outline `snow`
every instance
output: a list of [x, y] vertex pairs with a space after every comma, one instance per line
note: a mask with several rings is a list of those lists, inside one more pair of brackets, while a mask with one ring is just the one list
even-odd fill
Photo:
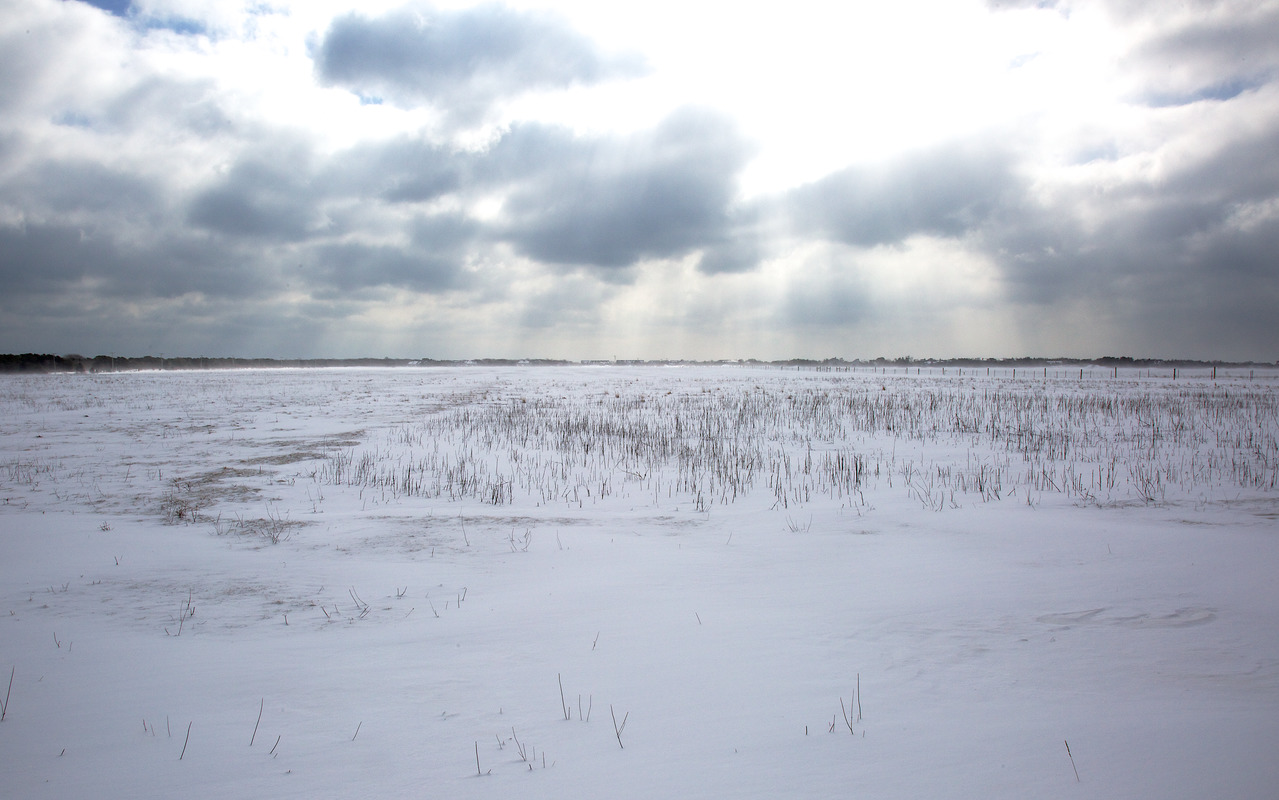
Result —
[[[1276, 375], [1180, 378], [1098, 370], [1022, 377], [727, 368], [492, 368], [258, 371], [7, 377], [0, 384], [0, 684], [14, 674], [0, 733], [4, 794], [11, 797], [677, 796], [682, 797], [1270, 797], [1279, 781], [1279, 606], [1276, 602]], [[865, 472], [853, 491], [819, 466], [858, 455]]]

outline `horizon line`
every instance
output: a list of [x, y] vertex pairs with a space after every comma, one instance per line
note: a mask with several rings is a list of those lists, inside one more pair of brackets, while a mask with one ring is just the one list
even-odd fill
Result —
[[0, 372], [45, 371], [120, 371], [143, 366], [162, 369], [220, 369], [241, 367], [286, 368], [362, 366], [406, 367], [425, 366], [594, 366], [731, 365], [845, 367], [883, 366], [908, 367], [1022, 366], [1125, 367], [1279, 367], [1279, 362], [1188, 359], [1121, 356], [1068, 357], [1027, 356], [1005, 357], [972, 356], [941, 358], [904, 356], [864, 358], [829, 357], [822, 359], [803, 357], [775, 359], [739, 358], [703, 359], [671, 358], [634, 359], [572, 359], [545, 357], [516, 357], [444, 358], [422, 357], [317, 357], [175, 356], [157, 355], [131, 356], [30, 353], [14, 354], [0, 354]]

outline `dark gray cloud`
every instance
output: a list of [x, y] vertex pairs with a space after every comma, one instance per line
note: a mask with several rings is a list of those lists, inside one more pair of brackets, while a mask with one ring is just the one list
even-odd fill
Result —
[[373, 145], [358, 145], [335, 156], [321, 168], [315, 182], [316, 188], [330, 195], [378, 198], [391, 203], [408, 203], [429, 201], [460, 189], [473, 158], [466, 153], [419, 139], [402, 138]]
[[45, 298], [88, 292], [98, 299], [139, 299], [174, 298], [193, 292], [215, 297], [246, 298], [276, 287], [270, 271], [262, 269], [262, 254], [240, 250], [200, 236], [183, 233], [166, 234], [146, 242], [123, 241], [119, 232], [103, 226], [89, 227], [58, 223], [44, 224], [28, 223], [21, 226], [0, 226], [0, 283], [12, 297]]
[[1175, 166], [1156, 178], [1135, 177], [1098, 192], [1089, 184], [1046, 204], [1027, 203], [1007, 212], [980, 232], [979, 240], [1001, 271], [1011, 300], [1048, 308], [1067, 300], [1109, 312], [1146, 352], [1178, 353], [1206, 358], [1221, 352], [1274, 352], [1279, 346], [1279, 214], [1279, 123], [1271, 122], [1248, 134], [1215, 143], [1191, 162]]
[[75, 157], [62, 160], [45, 160], [30, 165], [13, 176], [0, 190], [0, 198], [16, 204], [21, 203], [28, 213], [38, 218], [79, 218], [91, 216], [119, 219], [154, 220], [161, 205], [162, 191], [155, 183], [131, 170], [105, 165], [96, 160]]
[[0, 226], [0, 283], [8, 293], [21, 293], [33, 291], [49, 291], [59, 286], [75, 282], [98, 270], [107, 275], [116, 274], [126, 265], [112, 239], [93, 235], [79, 228], [66, 225], [27, 224], [19, 226]]
[[198, 193], [191, 202], [189, 220], [192, 224], [218, 233], [239, 237], [261, 237], [273, 239], [298, 240], [306, 237], [323, 222], [311, 186], [310, 147], [304, 142], [271, 144], [243, 155], [220, 181]]
[[982, 226], [990, 216], [1014, 200], [1022, 188], [1010, 154], [985, 146], [950, 146], [923, 153], [912, 154], [880, 167], [851, 167], [794, 190], [786, 201], [795, 227], [802, 232], [853, 245], [870, 246], [896, 243], [917, 234], [956, 238]]
[[499, 170], [510, 170], [515, 180], [503, 212], [500, 235], [529, 257], [546, 263], [614, 268], [628, 266], [644, 259], [678, 257], [723, 240], [732, 224], [731, 211], [738, 175], [751, 150], [730, 123], [722, 117], [695, 110], [685, 110], [672, 115], [651, 131], [625, 138], [575, 139], [563, 130], [529, 125], [515, 129], [493, 148], [492, 160]]
[[516, 11], [496, 4], [454, 11], [438, 10], [424, 4], [411, 4], [378, 17], [351, 14], [335, 19], [316, 50], [316, 70], [321, 82], [350, 89], [364, 95], [383, 96], [407, 103], [426, 103], [463, 116], [473, 116], [496, 99], [538, 89], [557, 88], [640, 74], [644, 65], [635, 57], [609, 57], [559, 18], [545, 13]]
[[338, 243], [321, 245], [313, 250], [316, 266], [304, 276], [318, 298], [330, 298], [386, 287], [402, 288], [433, 293], [456, 285], [457, 260], [438, 253], [399, 246]]
[[[1224, 104], [1220, 113], [1253, 120], [1247, 125], [1195, 123], [1180, 130], [1193, 147], [1161, 161], [1159, 171], [1106, 181], [1104, 189], [1090, 181], [1062, 192], [1053, 201], [1012, 206], [980, 231], [981, 241], [1001, 271], [1013, 299], [1048, 308], [1068, 299], [1112, 312], [1117, 327], [1129, 330], [1135, 342], [1153, 352], [1272, 352], [1279, 347], [1279, 266], [1273, 255], [1279, 245], [1279, 131], [1274, 84], [1279, 75], [1279, 5], [1272, 2], [1229, 2], [1194, 0], [1173, 5], [1152, 0], [1104, 0], [1098, 3], [1133, 40], [1118, 67], [1134, 104], [1162, 107], [1209, 101]], [[1126, 153], [1114, 147], [1095, 155], [1118, 176], [1126, 173], [1115, 165]], [[1063, 13], [1082, 3], [1062, 2]]]
[[[1121, 165], [1119, 151], [1086, 170], [1102, 170], [1109, 177], [1057, 185], [1050, 193], [1034, 187], [1011, 151], [971, 144], [911, 154], [878, 168], [849, 168], [790, 192], [781, 203], [801, 240], [815, 236], [852, 248], [827, 252], [802, 268], [806, 278], [789, 284], [782, 317], [795, 327], [858, 326], [880, 317], [885, 309], [869, 303], [859, 270], [859, 250], [898, 244], [915, 235], [959, 239], [995, 267], [1006, 298], [1014, 304], [1049, 312], [1066, 304], [1083, 304], [1127, 338], [1115, 350], [1206, 357], [1228, 352], [1266, 353], [1279, 348], [1279, 213], [1279, 117], [1259, 115], [1248, 128], [1226, 128], [1234, 133], [1199, 136], [1199, 148], [1163, 162], [1159, 170], [1137, 172]], [[1256, 109], [1273, 108], [1274, 98], [1254, 101]]]
[[[741, 271], [754, 265], [757, 248], [748, 238], [734, 238], [742, 226], [735, 204], [737, 177], [751, 150], [725, 118], [699, 110], [682, 110], [648, 131], [626, 136], [577, 136], [565, 129], [537, 124], [519, 124], [482, 152], [459, 151], [421, 140], [403, 138], [376, 145], [361, 145], [320, 160], [303, 141], [247, 149], [218, 180], [200, 189], [190, 201], [189, 223], [231, 239], [324, 244], [321, 275], [345, 276], [336, 284], [348, 289], [355, 275], [365, 275], [376, 283], [404, 284], [425, 290], [447, 287], [469, 251], [506, 241], [531, 259], [550, 264], [608, 269], [626, 267], [644, 259], [678, 257], [706, 249], [706, 271]], [[506, 198], [497, 220], [460, 224], [461, 217], [417, 216], [403, 260], [394, 257], [392, 245], [331, 240], [361, 223], [344, 224], [345, 215], [366, 220], [379, 208], [428, 203], [449, 195], [464, 199], [485, 195]], [[332, 271], [341, 261], [354, 265], [342, 273]], [[414, 249], [419, 247], [432, 253], [428, 259]]]
[[726, 235], [731, 237], [724, 241], [715, 242], [704, 248], [697, 268], [703, 273], [712, 274], [749, 272], [757, 267], [765, 254], [759, 237], [751, 225], [744, 224], [729, 230]]
[[433, 293], [459, 288], [466, 283], [463, 271], [478, 225], [459, 215], [445, 214], [419, 218], [411, 224], [411, 239], [408, 245], [374, 245], [355, 243], [320, 244], [312, 252], [316, 264], [307, 277], [311, 284], [329, 288], [320, 297], [379, 287], [402, 288], [420, 292]]
[[1273, 256], [1279, 246], [1279, 224], [1270, 219], [1247, 231], [1222, 224], [1182, 236], [1161, 238], [1155, 233], [1178, 216], [1165, 208], [1153, 214], [1112, 222], [1103, 229], [1086, 234], [1057, 228], [1050, 237], [1033, 237], [1024, 232], [1017, 239], [1020, 244], [1034, 243], [1035, 248], [1007, 253], [999, 262], [1012, 298], [1049, 311], [1067, 302], [1111, 318], [1113, 327], [1125, 332], [1124, 351], [1175, 354], [1190, 357], [1218, 357], [1222, 353], [1279, 353], [1279, 275]]
[[286, 253], [276, 249], [248, 246], [177, 227], [152, 241], [129, 248], [129, 269], [114, 277], [112, 291], [124, 297], [132, 293], [145, 297], [176, 297], [195, 292], [209, 298], [242, 299], [272, 295], [283, 287], [278, 271]]
[[1050, 303], [1065, 295], [1102, 297], [1121, 291], [1136, 305], [1167, 301], [1160, 293], [1191, 290], [1211, 295], [1224, 276], [1273, 277], [1279, 284], [1279, 263], [1268, 253], [1278, 224], [1272, 208], [1279, 205], [1279, 123], [1217, 144], [1215, 148], [1157, 178], [1132, 178], [1100, 194], [1088, 187], [1069, 194], [1051, 206], [1026, 202], [982, 230], [984, 240], [1003, 268], [1018, 297], [1040, 303]]
[[[374, 145], [361, 145], [336, 154], [310, 169], [305, 148], [291, 158], [267, 158], [251, 152], [235, 164], [221, 182], [199, 194], [193, 205], [191, 221], [224, 234], [289, 241], [318, 240], [344, 231], [340, 208], [354, 205], [367, 211], [428, 203], [450, 195], [463, 201], [481, 196], [505, 197], [498, 219], [482, 222], [451, 215], [416, 215], [403, 261], [394, 259], [390, 245], [365, 246], [346, 241], [329, 245], [319, 263], [329, 269], [344, 259], [354, 265], [341, 285], [356, 275], [378, 276], [375, 282], [405, 283], [427, 289], [451, 286], [447, 279], [470, 252], [505, 241], [533, 260], [551, 264], [613, 270], [650, 258], [680, 257], [705, 248], [705, 271], [742, 271], [755, 265], [758, 249], [735, 202], [737, 176], [751, 149], [723, 117], [688, 108], [674, 114], [653, 129], [628, 136], [578, 136], [563, 128], [529, 123], [516, 126], [483, 151], [461, 151], [418, 139], [402, 138]], [[417, 282], [413, 265], [430, 263], [424, 282]], [[307, 225], [319, 215], [328, 221], [322, 229]], [[425, 259], [414, 247], [433, 253]]]

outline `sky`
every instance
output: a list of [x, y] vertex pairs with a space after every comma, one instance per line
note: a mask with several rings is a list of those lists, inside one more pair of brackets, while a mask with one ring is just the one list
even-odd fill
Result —
[[895, 3], [560, 2], [493, 3], [312, 0], [0, 0], [0, 352], [196, 356], [643, 359], [1105, 356], [1277, 361], [1279, 347], [1279, 0], [983, 0], [904, 0]]

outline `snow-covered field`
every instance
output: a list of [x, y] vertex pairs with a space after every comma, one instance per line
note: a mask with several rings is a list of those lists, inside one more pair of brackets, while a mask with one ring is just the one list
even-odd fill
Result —
[[0, 795], [7, 797], [974, 797], [1273, 797], [1279, 782], [1279, 394], [1276, 374], [1171, 377], [1110, 370], [963, 371], [827, 372], [728, 367], [268, 371], [0, 378], [0, 692], [8, 685], [0, 728]]

